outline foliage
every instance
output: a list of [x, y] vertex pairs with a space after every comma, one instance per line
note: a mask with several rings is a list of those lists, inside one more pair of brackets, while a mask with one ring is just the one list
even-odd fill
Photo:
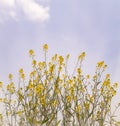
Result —
[[17, 126], [119, 126], [120, 123], [115, 120], [111, 112], [111, 102], [113, 97], [116, 93], [116, 89], [118, 85], [117, 83], [111, 84], [110, 79], [110, 74], [103, 74], [106, 69], [107, 65], [105, 65], [104, 61], [97, 62], [95, 74], [93, 76], [87, 75], [83, 75], [81, 65], [84, 60], [85, 56], [85, 51], [78, 56], [78, 60], [73, 73], [74, 74], [68, 75], [67, 64], [70, 56], [68, 54], [64, 59], [61, 55], [56, 54], [52, 57], [50, 62], [48, 62], [46, 57], [48, 50], [48, 46], [46, 43], [43, 48], [45, 55], [45, 60], [40, 62], [35, 60], [35, 55], [33, 50], [29, 50], [29, 54], [32, 59], [32, 70], [27, 80], [23, 69], [19, 69], [19, 82], [17, 87], [13, 80], [13, 75], [9, 73], [9, 77], [10, 83], [6, 87], [6, 89], [3, 88], [3, 84], [4, 83], [0, 82], [0, 87], [4, 94], [4, 97], [0, 98], [0, 100], [4, 105], [4, 112], [0, 115], [1, 125]]

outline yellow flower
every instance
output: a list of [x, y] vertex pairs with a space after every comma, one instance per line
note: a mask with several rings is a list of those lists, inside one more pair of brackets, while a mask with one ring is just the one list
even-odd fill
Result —
[[23, 71], [22, 67], [19, 71], [19, 74], [22, 79], [25, 79], [24, 69]]
[[55, 90], [56, 95], [57, 94], [61, 92], [60, 91], [57, 87]]
[[64, 82], [63, 87], [66, 88], [66, 84]]
[[111, 86], [110, 91], [113, 96], [116, 95], [116, 90], [112, 87]]
[[82, 72], [82, 71], [79, 67], [77, 70], [78, 75], [79, 74], [83, 73]]
[[4, 83], [0, 82], [0, 88], [2, 88], [3, 84]]
[[3, 98], [0, 98], [0, 102], [4, 101], [3, 100]]
[[78, 57], [79, 60], [83, 60], [85, 58], [86, 54], [85, 52], [82, 52]]
[[54, 64], [50, 64], [49, 71], [51, 74], [54, 70], [55, 66]]
[[36, 60], [33, 60], [32, 63], [33, 66], [36, 66], [37, 63]]
[[62, 67], [60, 66], [58, 69], [59, 72], [62, 71]]
[[67, 100], [70, 104], [71, 101], [71, 97], [69, 96], [67, 96]]
[[97, 67], [101, 68], [102, 66], [103, 68], [104, 62], [105, 61], [101, 61], [97, 63]]
[[95, 74], [93, 77], [93, 80], [96, 80], [97, 78], [97, 76]]
[[36, 88], [35, 89], [35, 90], [37, 94], [42, 92], [44, 88], [42, 84], [38, 84]]
[[108, 67], [107, 66], [106, 63], [103, 67], [104, 69]]
[[34, 87], [33, 83], [30, 82], [28, 86], [29, 89], [33, 89]]
[[90, 79], [90, 75], [88, 75], [90, 74], [86, 75], [86, 79]]
[[104, 88], [103, 87], [100, 89], [101, 93], [105, 92], [104, 91]]
[[74, 86], [70, 88], [70, 91], [72, 97], [74, 94]]
[[13, 82], [9, 84], [8, 84], [6, 88], [8, 89], [6, 90], [12, 94], [15, 92], [15, 87]]
[[0, 112], [0, 121], [2, 121], [3, 120], [3, 116]]
[[54, 100], [53, 104], [54, 108], [58, 103], [58, 101], [56, 100]]
[[8, 74], [10, 75], [8, 76], [11, 81], [13, 77], [13, 75], [12, 74]]
[[17, 111], [16, 115], [17, 114], [20, 115], [24, 112], [22, 111]]
[[54, 62], [57, 58], [58, 56], [56, 53], [52, 58], [51, 60]]
[[81, 109], [81, 106], [79, 104], [76, 109], [77, 109], [78, 113]]
[[21, 78], [24, 79], [25, 79], [25, 74], [21, 74]]
[[44, 62], [39, 62], [38, 65], [40, 69], [41, 70], [45, 68], [46, 63]]
[[116, 88], [118, 87], [118, 83], [114, 83], [113, 85], [115, 89]]
[[97, 114], [97, 116], [100, 116], [101, 113], [98, 109]]
[[34, 56], [34, 50], [30, 49], [32, 50], [29, 50], [29, 54], [30, 56]]
[[35, 76], [36, 75], [36, 71], [35, 70], [31, 72], [30, 75], [31, 78]]
[[66, 57], [66, 59], [69, 59], [70, 55], [68, 54]]
[[89, 103], [84, 103], [84, 107], [87, 109], [89, 109], [90, 105]]
[[43, 48], [46, 52], [48, 50], [48, 46], [49, 45], [45, 44], [44, 43]]
[[110, 78], [110, 74], [106, 74], [106, 79]]
[[61, 56], [59, 56], [59, 62], [61, 66], [64, 61], [64, 58]]
[[20, 70], [19, 70], [20, 75], [21, 74], [25, 71], [21, 68]]
[[4, 98], [2, 100], [4, 103], [8, 101], [6, 100], [8, 99]]
[[107, 86], [106, 87], [110, 86], [110, 79], [107, 80], [106, 79], [103, 83], [103, 86]]
[[44, 106], [45, 104], [45, 96], [46, 95], [42, 96], [40, 100], [42, 105]]

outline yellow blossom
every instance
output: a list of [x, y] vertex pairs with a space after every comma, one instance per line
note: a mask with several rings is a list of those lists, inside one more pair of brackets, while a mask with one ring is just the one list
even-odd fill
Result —
[[82, 71], [79, 67], [77, 70], [78, 74], [81, 74], [82, 72]]
[[0, 98], [0, 102], [4, 101], [3, 100], [3, 98]]
[[53, 104], [54, 108], [58, 103], [58, 101], [56, 100], [54, 100]]
[[108, 67], [107, 66], [106, 63], [103, 67], [104, 69]]
[[97, 114], [97, 116], [100, 116], [101, 113], [98, 109]]
[[93, 102], [94, 101], [94, 97], [92, 95], [90, 98], [90, 102]]
[[17, 111], [16, 115], [17, 114], [20, 115], [24, 112], [22, 111]]
[[58, 72], [62, 71], [62, 67], [61, 66], [58, 68]]
[[71, 100], [71, 96], [67, 96], [67, 100], [70, 104]]
[[20, 70], [19, 70], [20, 75], [21, 74], [25, 71], [21, 68]]
[[25, 73], [21, 74], [21, 78], [24, 79], [25, 79], [25, 74], [23, 74]]
[[0, 88], [2, 88], [3, 84], [4, 83], [0, 82]]
[[68, 54], [66, 57], [66, 59], [69, 59], [70, 55]]
[[29, 83], [28, 87], [29, 89], [33, 89], [34, 87], [33, 83]]
[[32, 63], [33, 66], [36, 66], [37, 63], [36, 60], [33, 60]]
[[95, 74], [93, 77], [93, 80], [96, 80], [97, 78], [97, 76]]
[[51, 60], [54, 62], [57, 58], [58, 56], [56, 53], [52, 58]]
[[2, 121], [3, 120], [3, 116], [0, 112], [0, 121]]
[[79, 104], [76, 109], [77, 109], [78, 113], [79, 111], [80, 113], [81, 107]]
[[66, 88], [66, 84], [64, 82], [63, 87]]
[[82, 52], [78, 57], [79, 60], [83, 60], [85, 58], [86, 54], [85, 52]]
[[34, 50], [30, 49], [29, 52], [29, 54], [30, 56], [34, 56]]
[[45, 104], [45, 97], [47, 96], [43, 95], [40, 100], [42, 105], [44, 106]]
[[6, 103], [7, 101], [7, 99], [5, 98], [3, 98], [3, 102]]
[[87, 76], [86, 74], [86, 79], [89, 79], [90, 77], [89, 73]]
[[24, 69], [23, 71], [22, 67], [19, 71], [19, 74], [22, 79], [25, 79]]
[[8, 74], [10, 75], [8, 76], [11, 81], [13, 77], [13, 75], [12, 74]]
[[102, 66], [103, 68], [104, 62], [105, 61], [101, 61], [97, 63], [97, 67], [101, 68]]
[[44, 88], [42, 84], [38, 84], [35, 89], [35, 90], [37, 94], [42, 92]]
[[110, 74], [106, 74], [106, 79], [109, 78], [110, 78]]
[[103, 82], [103, 86], [110, 86], [110, 80], [106, 80]]
[[114, 83], [113, 85], [115, 89], [116, 88], [118, 87], [118, 83]]
[[30, 73], [30, 76], [31, 78], [35, 75], [33, 71]]
[[112, 86], [110, 89], [110, 94], [114, 95], [112, 96], [116, 95], [116, 91]]
[[43, 48], [46, 52], [48, 50], [48, 46], [49, 45], [45, 44], [44, 43]]
[[89, 103], [84, 103], [84, 107], [87, 109], [89, 109], [90, 105]]
[[12, 95], [15, 91], [15, 87], [13, 82], [7, 85], [7, 91], [9, 91]]
[[59, 56], [59, 62], [61, 66], [64, 61], [64, 58], [61, 56]]
[[49, 72], [52, 73], [54, 71], [55, 65], [53, 64], [51, 64], [49, 68]]
[[41, 70], [45, 68], [45, 64], [47, 63], [43, 62], [39, 62], [38, 65], [40, 69]]
[[104, 92], [104, 88], [102, 86], [100, 90], [101, 92], [102, 94]]

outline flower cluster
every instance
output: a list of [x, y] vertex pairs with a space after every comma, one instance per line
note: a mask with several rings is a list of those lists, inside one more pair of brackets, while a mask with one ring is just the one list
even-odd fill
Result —
[[32, 59], [32, 70], [27, 80], [23, 69], [19, 69], [19, 83], [17, 88], [14, 83], [12, 74], [9, 74], [9, 78], [10, 82], [7, 86], [5, 91], [3, 87], [3, 83], [0, 81], [0, 87], [4, 93], [6, 97], [0, 98], [0, 102], [4, 104], [5, 111], [0, 115], [1, 125], [20, 126], [69, 126], [112, 126], [119, 126], [120, 123], [116, 121], [113, 117], [114, 117], [111, 113], [111, 102], [113, 97], [116, 93], [116, 89], [119, 85], [117, 83], [111, 84], [110, 79], [110, 75], [106, 74], [103, 78], [103, 73], [107, 66], [103, 61], [98, 62], [96, 68], [95, 74], [92, 76], [88, 75], [83, 75], [82, 69], [81, 65], [84, 60], [86, 54], [83, 52], [78, 56], [78, 60], [72, 75], [68, 75], [67, 65], [70, 55], [68, 55], [64, 58], [62, 55], [55, 54], [48, 63], [46, 57], [48, 50], [48, 44], [43, 45], [43, 50], [45, 53], [45, 59], [42, 61], [37, 61], [35, 58], [35, 54], [33, 50], [29, 50], [29, 54]]

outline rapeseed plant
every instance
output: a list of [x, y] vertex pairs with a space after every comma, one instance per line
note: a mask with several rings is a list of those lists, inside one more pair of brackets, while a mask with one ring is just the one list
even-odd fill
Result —
[[[19, 71], [19, 80], [18, 87], [14, 83], [12, 74], [8, 75], [10, 83], [6, 86], [6, 90], [5, 90], [2, 82], [0, 82], [0, 89], [4, 92], [4, 97], [0, 98], [0, 102], [2, 102], [4, 106], [4, 112], [0, 114], [0, 126], [4, 125], [9, 126], [120, 126], [120, 122], [116, 121], [111, 111], [111, 105], [112, 99], [116, 94], [116, 90], [118, 86], [118, 83], [111, 84], [110, 78], [110, 74], [103, 74], [108, 66], [102, 61], [98, 62], [96, 66], [96, 70], [94, 75], [83, 75], [82, 67], [82, 62], [84, 61], [86, 53], [82, 52], [78, 57], [78, 60], [74, 69], [73, 74], [69, 75], [68, 72], [67, 65], [70, 57], [69, 53], [65, 58], [63, 56], [56, 54], [50, 59], [52, 60], [48, 62], [46, 57], [48, 50], [48, 45], [46, 44], [42, 46], [45, 54], [44, 61], [36, 61], [35, 56], [34, 50], [29, 50], [29, 54], [32, 60], [32, 72], [31, 70], [28, 80], [22, 67]], [[120, 105], [118, 105], [117, 110]]]

